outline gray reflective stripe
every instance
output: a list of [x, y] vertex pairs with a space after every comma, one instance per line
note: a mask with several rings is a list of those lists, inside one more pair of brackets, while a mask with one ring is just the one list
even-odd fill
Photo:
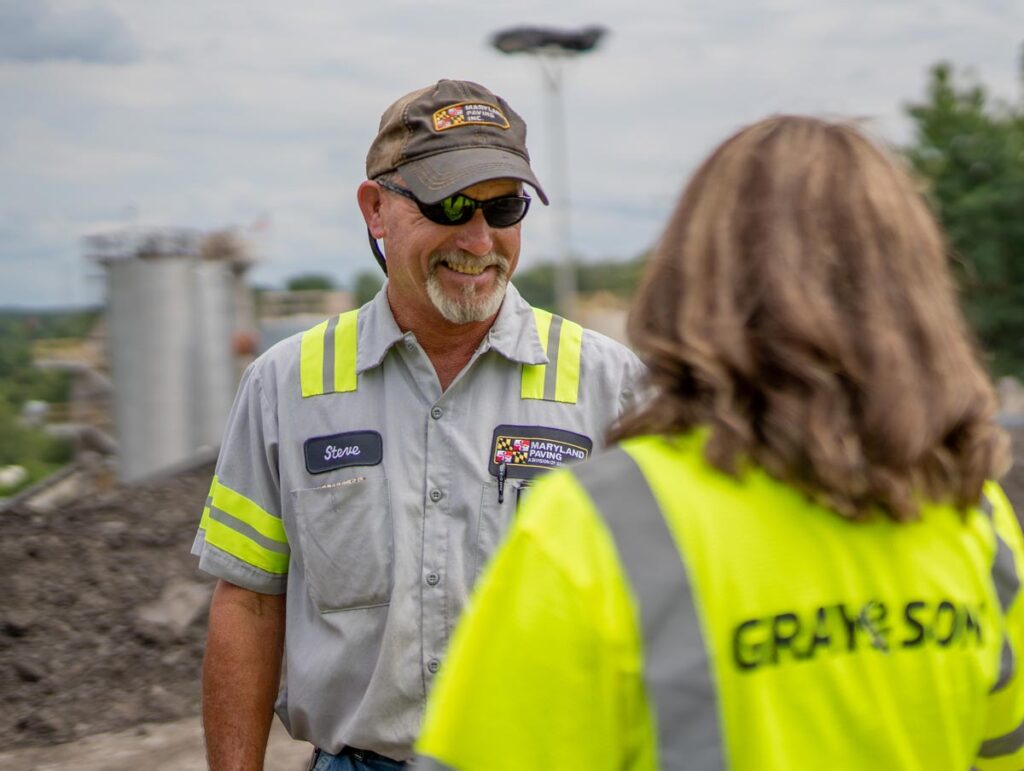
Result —
[[624, 569], [638, 603], [642, 627], [645, 685], [654, 710], [660, 767], [667, 769], [692, 768], [711, 770], [724, 768], [716, 689], [712, 681], [709, 660], [683, 559], [642, 471], [628, 454], [617, 448], [572, 470], [611, 531]]
[[996, 589], [1002, 611], [1006, 613], [1020, 590], [1020, 581], [1016, 568], [1013, 553], [1003, 539], [996, 534], [997, 544], [997, 550], [992, 569], [992, 576]]
[[1012, 754], [1024, 747], [1024, 721], [1011, 732], [1002, 736], [983, 742], [977, 756], [984, 758], [996, 758]]
[[1015, 667], [1014, 654], [1008, 636], [1004, 635], [1002, 645], [1000, 660], [1000, 668], [996, 683], [991, 689], [991, 693], [998, 692], [1007, 686], [1012, 679]]
[[335, 332], [339, 319], [339, 315], [334, 315], [329, 319], [324, 333], [323, 362], [322, 382], [323, 384], [323, 393], [328, 394], [335, 392]]
[[452, 767], [444, 764], [431, 757], [421, 755], [416, 757], [415, 761], [409, 766], [416, 771], [457, 771]]
[[263, 535], [247, 524], [218, 508], [210, 507], [210, 518], [222, 524], [255, 542], [266, 549], [283, 554], [290, 554], [290, 548], [287, 544], [272, 540]]
[[556, 385], [558, 370], [558, 360], [561, 330], [563, 321], [562, 317], [553, 314], [549, 329], [546, 350], [548, 361], [545, 371], [544, 400], [554, 401], [556, 396]]
[[[1010, 548], [994, 528], [994, 515], [993, 506], [988, 497], [983, 495], [980, 507], [993, 524], [993, 534], [996, 540], [996, 552], [991, 571], [991, 575], [1001, 610], [1005, 615], [1020, 591], [1021, 585], [1013, 553]], [[1000, 659], [1000, 670], [996, 681], [990, 692], [995, 693], [1006, 687], [1012, 679], [1015, 671], [1015, 655], [1008, 636], [1004, 635]]]

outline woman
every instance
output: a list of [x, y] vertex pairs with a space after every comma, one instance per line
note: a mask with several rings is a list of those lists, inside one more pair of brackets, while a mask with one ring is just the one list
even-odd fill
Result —
[[1010, 505], [994, 480], [1008, 467], [1007, 441], [995, 422], [995, 396], [957, 307], [940, 230], [905, 171], [851, 126], [800, 117], [772, 117], [740, 131], [716, 150], [687, 185], [656, 250], [631, 312], [630, 339], [650, 369], [651, 399], [612, 430], [618, 449], [539, 483], [485, 578], [452, 646], [428, 712], [420, 747], [427, 768], [690, 769], [1024, 769], [1024, 601], [1021, 597], [1024, 543]]

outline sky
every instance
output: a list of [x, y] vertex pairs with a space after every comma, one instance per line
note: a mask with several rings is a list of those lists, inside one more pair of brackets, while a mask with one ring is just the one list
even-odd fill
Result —
[[[900, 145], [913, 136], [903, 107], [923, 98], [929, 66], [945, 59], [1007, 102], [1023, 99], [1018, 64], [1024, 29], [1022, 0], [557, 0], [434, 0], [291, 0], [0, 0], [0, 307], [60, 307], [101, 302], [104, 288], [101, 268], [84, 258], [82, 237], [135, 227], [233, 228], [250, 240], [258, 260], [249, 277], [257, 285], [280, 286], [293, 275], [322, 272], [344, 286], [361, 270], [376, 270], [354, 197], [381, 112], [399, 96], [445, 77], [478, 81], [503, 97], [527, 120], [534, 170], [569, 215], [571, 248], [580, 260], [631, 259], [653, 245], [687, 177], [713, 148], [736, 129], [773, 112], [861, 118], [878, 138]], [[596, 50], [562, 64], [568, 179], [560, 187], [552, 151], [551, 101], [539, 62], [530, 57], [501, 55], [488, 44], [494, 31], [524, 25], [571, 29], [598, 24], [609, 31]], [[558, 257], [556, 209], [537, 205], [524, 223], [521, 269]]]

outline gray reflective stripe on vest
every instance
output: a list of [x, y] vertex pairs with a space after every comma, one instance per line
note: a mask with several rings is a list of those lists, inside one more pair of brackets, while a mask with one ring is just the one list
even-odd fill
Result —
[[1013, 754], [1024, 747], [1024, 723], [1020, 723], [1017, 728], [1005, 735], [983, 742], [977, 756], [984, 758], [997, 758]]
[[[996, 552], [991, 571], [991, 576], [1002, 612], [1006, 614], [1020, 591], [1021, 585], [1013, 554], [1010, 548], [994, 529], [994, 515], [991, 501], [984, 494], [979, 506], [993, 524], [993, 533], [996, 540]], [[991, 690], [994, 693], [1006, 687], [1012, 679], [1015, 669], [1015, 657], [1008, 636], [1004, 635], [1000, 658], [1000, 670], [996, 681]]]
[[599, 458], [572, 470], [610, 530], [639, 609], [643, 641], [645, 686], [654, 711], [660, 768], [671, 769], [690, 768], [706, 770], [724, 769], [721, 732], [718, 720], [718, 704], [708, 656], [684, 562], [653, 493], [634, 459], [617, 447]]
[[435, 759], [428, 756], [417, 756], [414, 763], [410, 767], [416, 771], [457, 771], [452, 767], [440, 762]]

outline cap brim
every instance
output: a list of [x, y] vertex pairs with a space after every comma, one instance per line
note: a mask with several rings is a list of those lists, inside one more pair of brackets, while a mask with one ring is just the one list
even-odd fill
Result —
[[520, 180], [532, 186], [542, 203], [548, 204], [547, 197], [527, 162], [519, 155], [494, 148], [478, 147], [453, 150], [403, 164], [396, 169], [406, 184], [419, 200], [425, 203], [436, 203], [473, 185], [490, 180], [508, 178]]

